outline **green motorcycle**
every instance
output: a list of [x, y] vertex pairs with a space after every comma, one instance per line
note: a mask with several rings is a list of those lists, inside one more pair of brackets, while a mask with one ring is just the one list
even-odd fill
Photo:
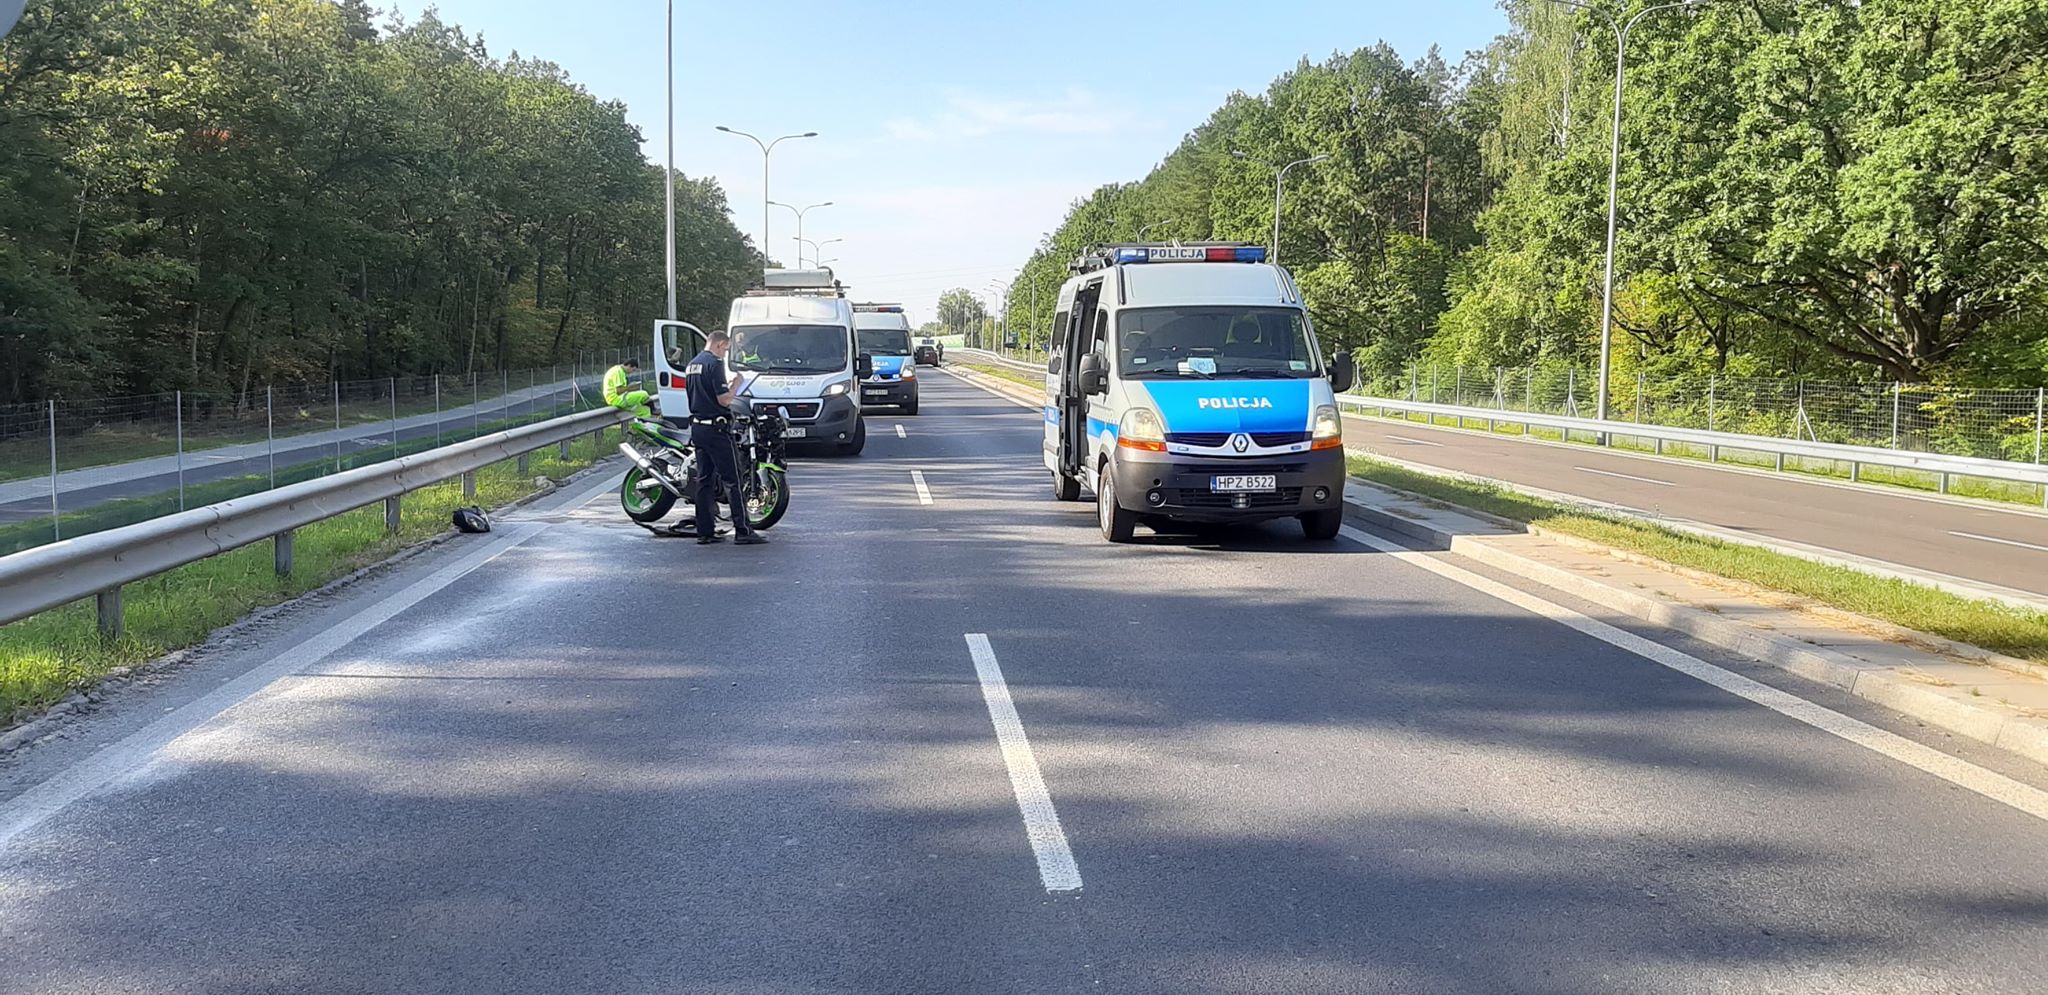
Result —
[[[650, 528], [669, 514], [679, 500], [693, 504], [702, 481], [694, 448], [684, 431], [661, 420], [635, 419], [620, 450], [632, 463], [619, 489], [622, 508], [633, 522]], [[743, 401], [736, 403], [731, 429], [741, 480], [741, 500], [751, 528], [765, 530], [779, 523], [791, 503], [786, 468], [785, 422], [777, 412], [754, 413]], [[718, 506], [721, 521], [728, 516], [723, 502]]]

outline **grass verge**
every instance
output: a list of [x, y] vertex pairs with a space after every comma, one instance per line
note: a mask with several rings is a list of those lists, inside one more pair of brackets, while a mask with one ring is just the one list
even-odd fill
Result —
[[502, 461], [478, 471], [476, 501], [464, 501], [458, 479], [407, 494], [402, 506], [402, 526], [397, 534], [386, 534], [380, 503], [300, 529], [295, 541], [295, 572], [287, 578], [275, 575], [270, 543], [262, 542], [188, 565], [124, 588], [126, 633], [119, 641], [102, 640], [97, 633], [94, 603], [88, 600], [48, 611], [0, 628], [0, 729], [12, 723], [17, 715], [53, 702], [96, 682], [112, 668], [139, 664], [170, 651], [197, 644], [213, 632], [256, 609], [288, 600], [449, 530], [451, 510], [466, 503], [495, 508], [535, 492], [534, 476], [558, 481], [616, 451], [616, 435], [600, 443], [586, 436], [573, 441], [567, 460], [552, 446], [533, 452], [528, 475], [519, 475], [515, 460]]
[[1355, 477], [1650, 557], [1661, 561], [1809, 599], [1825, 605], [2023, 659], [2048, 663], [2048, 615], [1966, 598], [1908, 582], [1675, 531], [1644, 522], [1596, 514], [1493, 486], [1423, 474], [1354, 453], [1347, 462]]

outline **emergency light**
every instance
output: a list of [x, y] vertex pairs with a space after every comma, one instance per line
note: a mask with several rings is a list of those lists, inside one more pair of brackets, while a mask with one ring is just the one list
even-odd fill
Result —
[[889, 304], [858, 303], [854, 305], [854, 311], [862, 313], [905, 313], [903, 305]]
[[1191, 246], [1120, 246], [1115, 249], [1113, 259], [1116, 264], [1129, 264], [1171, 262], [1235, 262], [1260, 263], [1266, 260], [1266, 248], [1253, 246]]

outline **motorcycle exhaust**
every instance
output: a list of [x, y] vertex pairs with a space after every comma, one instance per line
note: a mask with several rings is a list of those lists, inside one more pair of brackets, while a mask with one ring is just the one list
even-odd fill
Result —
[[618, 447], [619, 451], [626, 456], [653, 479], [660, 483], [662, 487], [678, 498], [684, 497], [680, 486], [671, 480], [649, 460], [643, 456], [629, 444], [621, 443]]

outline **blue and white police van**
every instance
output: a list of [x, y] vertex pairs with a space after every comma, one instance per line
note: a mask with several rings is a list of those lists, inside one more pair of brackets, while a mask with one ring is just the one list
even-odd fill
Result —
[[[870, 359], [856, 348], [854, 309], [831, 269], [766, 270], [761, 286], [732, 301], [726, 328], [730, 336], [729, 369], [746, 376], [737, 390], [759, 408], [778, 410], [789, 424], [785, 434], [794, 449], [823, 447], [842, 455], [858, 455], [867, 438], [859, 383], [871, 374]], [[656, 322], [657, 388], [677, 391], [677, 403], [663, 405], [664, 413], [672, 417], [688, 414], [680, 396], [686, 385], [682, 367], [703, 346], [703, 335], [684, 323]]]
[[1330, 540], [1341, 530], [1345, 468], [1341, 420], [1333, 392], [1348, 389], [1356, 372], [1347, 353], [1327, 360], [1315, 336], [1299, 289], [1287, 271], [1267, 261], [1263, 247], [1206, 243], [1103, 246], [1078, 258], [1058, 297], [1046, 381], [1044, 459], [1057, 500], [1078, 501], [1084, 486], [1095, 495], [1101, 532], [1110, 542], [1128, 542], [1139, 524], [1171, 521], [1244, 522], [1296, 517], [1309, 539]]
[[917, 415], [919, 408], [919, 395], [913, 341], [908, 315], [902, 305], [887, 303], [858, 303], [853, 306], [858, 350], [871, 358], [873, 372], [861, 382], [861, 397], [864, 407], [894, 407], [908, 415]]

